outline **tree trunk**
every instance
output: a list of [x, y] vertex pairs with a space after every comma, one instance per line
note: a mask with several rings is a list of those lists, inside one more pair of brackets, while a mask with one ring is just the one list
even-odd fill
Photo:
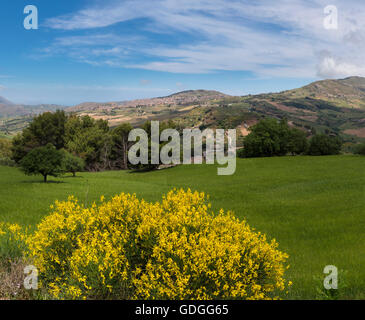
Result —
[[128, 165], [127, 150], [127, 145], [125, 141], [124, 140], [123, 149], [123, 162], [124, 170], [127, 170], [128, 169]]
[[44, 183], [47, 183], [47, 175], [44, 175]]

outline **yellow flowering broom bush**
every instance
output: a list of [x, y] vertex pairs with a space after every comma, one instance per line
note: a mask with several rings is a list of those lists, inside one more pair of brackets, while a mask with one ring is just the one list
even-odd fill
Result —
[[203, 193], [180, 190], [173, 190], [163, 197], [162, 202], [152, 203], [137, 199], [135, 195], [123, 194], [114, 197], [108, 202], [103, 201], [98, 207], [95, 203], [91, 208], [85, 208], [72, 197], [66, 202], [56, 202], [53, 213], [47, 217], [39, 224], [35, 233], [27, 239], [30, 256], [39, 270], [42, 285], [54, 298], [67, 299], [264, 299], [275, 298], [276, 293], [285, 290], [287, 283], [284, 279], [287, 255], [279, 251], [275, 241], [268, 242], [265, 236], [252, 230], [245, 221], [240, 221], [231, 214], [221, 211], [216, 215], [212, 213]]
[[27, 236], [29, 232], [29, 228], [23, 227], [17, 224], [6, 223], [0, 222], [0, 263], [6, 263], [12, 260], [22, 257], [27, 248], [26, 239], [27, 241]]

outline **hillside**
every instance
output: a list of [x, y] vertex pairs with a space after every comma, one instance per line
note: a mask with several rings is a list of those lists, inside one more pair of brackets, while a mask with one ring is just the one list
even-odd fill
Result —
[[[277, 93], [250, 95], [240, 97], [230, 96], [216, 91], [198, 90], [184, 91], [165, 97], [127, 101], [99, 103], [89, 102], [65, 109], [79, 115], [88, 115], [96, 119], [103, 119], [108, 121], [112, 128], [127, 121], [136, 127], [148, 120], [173, 120], [184, 127], [217, 128], [237, 128], [243, 136], [247, 135], [251, 126], [264, 117], [273, 117], [279, 119], [287, 118], [291, 126], [295, 126], [306, 132], [309, 137], [318, 132], [339, 135], [348, 143], [354, 143], [365, 140], [365, 78], [351, 77], [346, 79], [317, 81], [301, 88]], [[11, 134], [20, 130], [31, 120], [34, 114], [59, 108], [59, 106], [46, 105], [42, 106], [28, 106], [4, 105], [0, 106], [0, 132]], [[1, 116], [4, 116], [4, 110], [10, 110], [19, 116], [1, 122]]]
[[80, 112], [101, 111], [112, 112], [119, 108], [126, 108], [130, 107], [134, 108], [139, 107], [152, 107], [162, 105], [177, 105], [200, 104], [205, 103], [209, 101], [226, 98], [230, 96], [221, 93], [216, 91], [200, 90], [190, 90], [173, 94], [165, 97], [161, 97], [146, 99], [140, 99], [129, 101], [115, 102], [99, 103], [89, 102], [83, 103], [73, 107], [65, 109], [70, 112]]
[[179, 119], [193, 110], [204, 106], [208, 106], [220, 100], [230, 98], [230, 96], [216, 91], [200, 90], [190, 90], [181, 92], [164, 97], [160, 97], [148, 99], [139, 99], [130, 101], [99, 103], [92, 103], [94, 102], [85, 103], [66, 109], [67, 112], [72, 112], [81, 115], [89, 115], [94, 118], [108, 120], [111, 126], [116, 126], [124, 122], [129, 122], [134, 125], [139, 125], [148, 120], [158, 120]]
[[365, 108], [365, 78], [359, 77], [350, 77], [345, 79], [333, 80], [326, 80], [315, 82], [301, 88], [287, 91], [282, 93], [293, 98], [301, 98], [308, 97], [323, 100], [331, 103], [339, 107], [360, 108]]
[[203, 128], [207, 127], [238, 128], [242, 135], [248, 135], [249, 127], [264, 117], [287, 118], [290, 125], [298, 127], [307, 132], [309, 136], [317, 132], [323, 132], [337, 134], [343, 137], [345, 141], [354, 142], [365, 138], [365, 78], [351, 77], [346, 79], [317, 81], [301, 88], [278, 93], [251, 95], [240, 97], [233, 97], [214, 91], [186, 91], [164, 97], [123, 102], [114, 102], [101, 104], [95, 103], [82, 104], [67, 110], [83, 115], [87, 114], [95, 118], [108, 120], [112, 127], [124, 122], [129, 122], [137, 126], [147, 120], [163, 120], [172, 119], [183, 126]]
[[48, 111], [52, 112], [60, 109], [64, 109], [64, 106], [50, 104], [30, 105], [26, 105], [16, 104], [10, 101], [5, 98], [0, 96], [0, 133], [10, 135], [20, 131], [27, 126], [34, 116]]
[[13, 103], [3, 97], [0, 96], [0, 105], [9, 106], [13, 105]]

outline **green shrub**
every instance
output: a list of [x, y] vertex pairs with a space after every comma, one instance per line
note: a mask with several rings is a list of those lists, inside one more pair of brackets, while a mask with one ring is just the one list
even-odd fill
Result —
[[63, 156], [62, 163], [62, 170], [67, 173], [72, 173], [75, 178], [77, 172], [82, 172], [85, 168], [85, 161], [79, 157], [75, 156], [64, 150], [62, 150], [62, 158]]
[[296, 155], [305, 153], [308, 148], [308, 144], [305, 133], [298, 129], [294, 128], [290, 128], [286, 120], [283, 120], [279, 122], [275, 119], [264, 119], [251, 128], [251, 133], [245, 137], [243, 142], [244, 146], [243, 150], [239, 152], [239, 157], [260, 157], [283, 156], [289, 153]]
[[357, 144], [354, 148], [354, 153], [357, 154], [361, 155], [365, 155], [365, 143], [360, 143], [362, 144]]
[[0, 159], [10, 158], [12, 153], [11, 150], [12, 144], [11, 140], [7, 139], [4, 139], [0, 138]]
[[323, 134], [317, 134], [311, 138], [309, 147], [308, 154], [313, 156], [334, 155], [340, 154], [342, 146], [342, 142], [339, 137], [334, 136], [330, 136]]

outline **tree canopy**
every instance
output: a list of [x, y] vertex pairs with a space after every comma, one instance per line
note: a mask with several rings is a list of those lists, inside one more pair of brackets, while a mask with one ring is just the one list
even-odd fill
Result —
[[47, 177], [50, 176], [58, 177], [62, 172], [62, 166], [63, 156], [61, 151], [57, 150], [52, 144], [48, 144], [43, 147], [39, 147], [32, 150], [20, 161], [20, 166], [23, 171], [26, 175], [36, 175], [41, 174], [44, 178], [44, 182], [47, 182]]
[[276, 119], [263, 119], [251, 128], [251, 133], [244, 138], [244, 148], [240, 151], [239, 156], [246, 157], [260, 157], [283, 156], [289, 153], [294, 154], [302, 154], [306, 152], [308, 144], [305, 133], [295, 128], [290, 128], [286, 120], [277, 121]]
[[317, 134], [311, 138], [310, 143], [308, 154], [311, 155], [315, 156], [328, 155], [336, 155], [340, 153], [342, 147], [342, 143], [341, 139], [336, 136], [330, 136], [323, 134]]

